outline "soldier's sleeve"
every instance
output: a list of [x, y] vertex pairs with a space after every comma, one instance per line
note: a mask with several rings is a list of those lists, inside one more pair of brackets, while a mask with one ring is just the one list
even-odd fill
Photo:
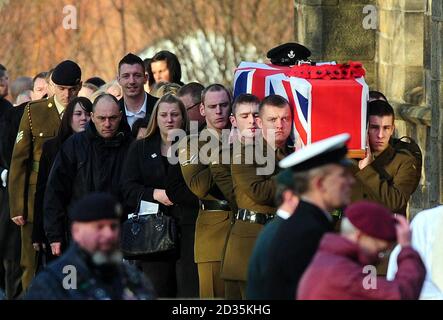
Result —
[[[211, 162], [209, 166], [212, 177], [214, 181], [217, 185], [220, 190], [223, 194], [225, 198], [230, 204], [232, 208], [237, 208], [236, 204], [235, 197], [233, 190], [233, 183], [231, 173], [231, 163], [223, 163], [221, 155], [217, 161]], [[232, 152], [228, 150], [227, 152], [230, 152], [232, 155]]]
[[179, 156], [180, 164], [184, 180], [189, 188], [197, 197], [201, 199], [207, 196], [212, 185], [213, 181], [209, 166], [200, 162], [198, 155], [198, 147], [193, 146], [191, 142], [192, 138], [188, 138], [181, 141], [179, 147]]
[[31, 159], [32, 149], [32, 134], [30, 126], [28, 114], [30, 106], [29, 103], [26, 107], [20, 122], [19, 128], [12, 154], [11, 165], [9, 175], [9, 194], [10, 214], [11, 218], [18, 216], [25, 216], [25, 201], [27, 201], [27, 190], [28, 192], [27, 182], [29, 174], [29, 167]]
[[259, 175], [257, 171], [257, 164], [236, 164], [235, 156], [236, 158], [240, 155], [234, 155], [234, 162], [231, 166], [231, 173], [234, 178], [234, 175], [238, 190], [236, 190], [236, 194], [246, 194], [250, 198], [255, 200], [258, 204], [269, 205], [273, 205], [276, 189], [275, 181], [272, 179], [272, 175]]
[[421, 177], [417, 172], [417, 167], [415, 158], [411, 157], [405, 157], [391, 181], [381, 179], [377, 171], [370, 165], [367, 166], [356, 175], [357, 179], [364, 185], [366, 190], [371, 194], [373, 198], [386, 205], [393, 213], [399, 213], [407, 204], [411, 195], [415, 190]]

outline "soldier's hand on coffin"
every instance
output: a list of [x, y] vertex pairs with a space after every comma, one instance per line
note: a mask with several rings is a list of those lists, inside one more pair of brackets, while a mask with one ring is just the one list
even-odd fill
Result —
[[371, 149], [369, 143], [369, 136], [367, 136], [366, 141], [367, 141], [366, 150], [366, 157], [359, 161], [358, 165], [360, 169], [361, 170], [365, 168], [367, 166], [373, 161], [373, 157], [371, 151]]
[[170, 200], [166, 194], [166, 191], [163, 189], [154, 189], [153, 196], [154, 200], [158, 201], [159, 202], [166, 206], [170, 206], [174, 204], [170, 201]]
[[16, 225], [21, 226], [25, 225], [26, 223], [26, 222], [23, 216], [21, 215], [19, 216], [15, 216], [17, 217], [12, 218], [12, 220]]
[[51, 250], [53, 255], [56, 256], [60, 256], [61, 254], [61, 243], [59, 242], [55, 242], [50, 244], [51, 246]]

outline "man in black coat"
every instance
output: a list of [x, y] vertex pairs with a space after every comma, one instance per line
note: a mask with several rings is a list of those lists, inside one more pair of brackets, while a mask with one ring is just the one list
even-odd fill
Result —
[[119, 220], [122, 213], [122, 208], [115, 198], [105, 193], [94, 193], [86, 196], [76, 203], [70, 211], [70, 217], [73, 222], [72, 227], [73, 242], [67, 252], [61, 257], [52, 263], [35, 278], [26, 294], [25, 299], [38, 300], [146, 300], [154, 299], [156, 295], [149, 280], [133, 266], [122, 262], [122, 256], [119, 250], [120, 232]]
[[123, 163], [132, 138], [127, 126], [122, 124], [122, 113], [114, 96], [105, 94], [98, 97], [94, 102], [91, 117], [91, 121], [85, 131], [75, 134], [66, 140], [55, 159], [47, 184], [44, 202], [44, 226], [47, 237], [51, 245], [52, 254], [60, 256], [62, 246], [70, 240], [69, 225], [66, 213], [72, 202], [91, 192], [96, 191], [108, 192], [121, 199], [120, 188]]
[[20, 229], [10, 220], [7, 183], [7, 179], [15, 136], [14, 135], [12, 145], [9, 145], [8, 134], [10, 123], [7, 116], [14, 110], [13, 106], [9, 101], [5, 99], [8, 93], [8, 77], [6, 69], [0, 64], [0, 290], [4, 290], [7, 299], [12, 299], [19, 293], [19, 289], [21, 273], [20, 262]]
[[155, 97], [144, 91], [144, 85], [147, 81], [147, 77], [144, 64], [141, 58], [131, 53], [129, 53], [120, 60], [118, 67], [118, 75], [117, 79], [123, 91], [123, 96], [119, 101], [119, 105], [123, 113], [123, 122], [128, 124], [131, 129], [133, 124], [138, 118], [144, 118], [149, 120], [154, 107], [158, 99]]
[[350, 202], [351, 188], [354, 180], [347, 166], [351, 163], [344, 158], [347, 152], [345, 143], [350, 139], [349, 134], [342, 134], [312, 144], [290, 155], [281, 161], [279, 165], [283, 168], [292, 167], [293, 173], [295, 192], [300, 195], [301, 200], [293, 215], [287, 220], [281, 223], [270, 245], [269, 252], [269, 260], [266, 268], [264, 286], [266, 294], [266, 299], [279, 299], [294, 300], [299, 280], [316, 252], [320, 241], [324, 233], [333, 231], [333, 219], [330, 213], [335, 209], [344, 207]]

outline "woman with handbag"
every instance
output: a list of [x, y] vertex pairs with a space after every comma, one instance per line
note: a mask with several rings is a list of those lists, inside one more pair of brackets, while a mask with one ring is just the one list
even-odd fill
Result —
[[[175, 155], [171, 153], [171, 139], [167, 136], [177, 129], [187, 130], [188, 120], [186, 110], [182, 102], [175, 96], [170, 93], [160, 98], [154, 107], [145, 138], [133, 142], [126, 159], [123, 172], [123, 191], [126, 207], [136, 214], [140, 209], [140, 201], [147, 202], [151, 210], [156, 210], [156, 204], [160, 213], [167, 216], [174, 216], [174, 212], [178, 205], [172, 202], [166, 193], [168, 172], [171, 167], [169, 160]], [[177, 284], [176, 271], [176, 262], [179, 256], [179, 250], [177, 246], [172, 250], [130, 256], [126, 255], [127, 259], [134, 259], [136, 264], [152, 282], [159, 297], [176, 297]], [[135, 239], [139, 242], [137, 238], [138, 223], [127, 220], [125, 224], [133, 227], [123, 228], [123, 233], [133, 232]], [[128, 239], [127, 234], [122, 234], [122, 247], [124, 254], [132, 249]], [[140, 243], [134, 244], [140, 250]], [[149, 241], [144, 242], [149, 246]], [[149, 250], [153, 248], [145, 248]]]

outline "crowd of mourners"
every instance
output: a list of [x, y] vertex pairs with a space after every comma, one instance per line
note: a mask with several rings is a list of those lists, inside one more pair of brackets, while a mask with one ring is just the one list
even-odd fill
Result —
[[[5, 66], [0, 66], [0, 288], [5, 299], [154, 299], [158, 298], [231, 299], [443, 299], [443, 205], [417, 213], [410, 226], [407, 211], [408, 200], [419, 184], [422, 168], [421, 151], [413, 140], [395, 138], [394, 110], [382, 92], [371, 91], [367, 105], [367, 148], [363, 159], [350, 159], [346, 145], [351, 136], [342, 134], [296, 149], [292, 104], [283, 97], [273, 94], [262, 99], [246, 93], [232, 97], [231, 88], [221, 84], [182, 83], [179, 59], [170, 51], [160, 51], [148, 60], [128, 52], [118, 63], [116, 79], [107, 82], [97, 76], [84, 80], [80, 66], [72, 60], [60, 61], [53, 69], [40, 72], [32, 78], [20, 77], [12, 81]], [[122, 227], [132, 213], [142, 213], [146, 206], [154, 213], [172, 217], [177, 238], [175, 248], [165, 251], [126, 257], [120, 250]], [[76, 277], [66, 286], [67, 266], [75, 266]]]

